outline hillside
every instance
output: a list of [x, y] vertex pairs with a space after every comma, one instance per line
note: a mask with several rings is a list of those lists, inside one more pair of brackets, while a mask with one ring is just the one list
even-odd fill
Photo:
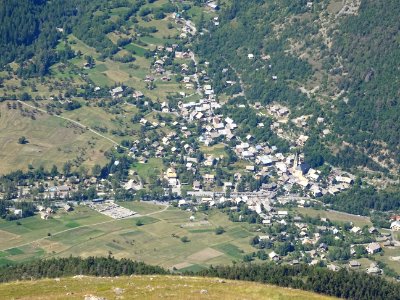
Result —
[[34, 300], [39, 299], [43, 300], [52, 299], [77, 299], [82, 300], [91, 295], [108, 299], [161, 299], [245, 299], [284, 299], [309, 300], [316, 299], [320, 300], [337, 299], [332, 297], [325, 296], [303, 291], [249, 282], [225, 280], [210, 278], [153, 275], [155, 276], [148, 276], [118, 277], [114, 278], [104, 277], [100, 278], [81, 276], [76, 276], [72, 278], [50, 279], [4, 283], [0, 285], [0, 299], [25, 299]]
[[[36, 100], [52, 98], [57, 102], [40, 101], [41, 107], [53, 112], [62, 113], [71, 97], [75, 100], [106, 98], [101, 101], [80, 102], [89, 106], [108, 107], [106, 116], [99, 110], [90, 114], [85, 125], [104, 133], [118, 142], [138, 137], [139, 128], [121, 119], [116, 112], [125, 110], [120, 104], [103, 102], [108, 98], [107, 89], [119, 84], [144, 93], [147, 99], [160, 103], [164, 101], [175, 102], [177, 92], [197, 96], [196, 86], [192, 84], [181, 85], [182, 77], [194, 70], [180, 74], [176, 72], [183, 61], [192, 70], [194, 66], [191, 60], [175, 60], [167, 53], [162, 80], [147, 81], [147, 77], [156, 77], [153, 67], [155, 50], [175, 43], [181, 51], [193, 47], [202, 62], [209, 60], [208, 70], [215, 91], [222, 101], [231, 96], [225, 108], [229, 110], [238, 103], [270, 105], [277, 102], [291, 108], [290, 119], [305, 117], [308, 124], [299, 129], [291, 123], [282, 126], [289, 141], [300, 134], [306, 134], [309, 138], [303, 147], [307, 162], [316, 167], [326, 162], [352, 171], [363, 177], [384, 174], [393, 179], [398, 169], [399, 112], [398, 89], [399, 78], [395, 63], [399, 57], [397, 17], [400, 11], [395, 0], [379, 3], [370, 0], [356, 1], [321, 0], [312, 2], [300, 1], [238, 0], [222, 2], [217, 25], [210, 21], [217, 14], [203, 5], [205, 1], [185, 1], [178, 5], [175, 1], [145, 1], [125, 0], [112, 3], [103, 0], [89, 1], [21, 1], [17, 4], [3, 0], [0, 48], [5, 55], [1, 55], [0, 94], [5, 99], [22, 97]], [[183, 16], [195, 24], [202, 36], [193, 38], [196, 32], [188, 35], [172, 14], [183, 10]], [[287, 150], [287, 145], [266, 131], [264, 139], [280, 145]], [[86, 110], [73, 108], [74, 119], [85, 117]], [[105, 118], [105, 123], [93, 125], [93, 118]], [[94, 86], [102, 89], [97, 94], [92, 91]], [[13, 28], [18, 28], [19, 35], [13, 34]], [[323, 117], [324, 123], [315, 121]]]
[[[304, 1], [273, 1], [237, 0], [224, 7], [220, 14], [221, 20], [219, 26], [208, 26], [208, 31], [199, 41], [197, 50], [209, 61], [217, 89], [229, 94], [231, 88], [225, 84], [228, 72], [223, 75], [220, 70], [224, 68], [232, 68], [243, 82], [244, 98], [238, 101], [268, 105], [277, 102], [291, 107], [291, 117], [307, 116], [307, 123], [301, 130], [310, 137], [304, 148], [307, 160], [312, 164], [318, 164], [323, 161], [349, 169], [354, 169], [386, 172], [391, 169], [395, 175], [399, 162], [398, 131], [399, 117], [398, 91], [399, 76], [395, 61], [399, 58], [398, 35], [399, 29], [398, 21], [399, 9], [397, 1], [378, 2], [369, 0], [357, 1], [314, 1], [307, 6]], [[325, 126], [316, 121], [317, 117], [324, 118]], [[286, 130], [295, 132], [299, 129], [290, 125]], [[330, 133], [322, 135], [322, 129], [328, 129]]]
[[[44, 278], [50, 273], [55, 276], [56, 261], [60, 259], [59, 271], [72, 254], [91, 261], [91, 255], [106, 260], [106, 268], [115, 264], [110, 258], [132, 259], [165, 268], [163, 272], [257, 281], [353, 299], [393, 299], [399, 287], [384, 280], [400, 278], [400, 128], [399, 23], [400, 7], [397, 0], [378, 1], [368, 0], [92, 0], [0, 0], [0, 281], [32, 278], [20, 263], [32, 263]], [[66, 276], [78, 274], [103, 276], [132, 275], [118, 262], [119, 273], [82, 273], [80, 269], [70, 269]], [[41, 273], [41, 259], [48, 259], [50, 266]]]

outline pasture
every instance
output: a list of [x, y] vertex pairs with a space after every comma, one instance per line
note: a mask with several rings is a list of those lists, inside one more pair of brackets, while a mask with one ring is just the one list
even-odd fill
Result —
[[[54, 164], [61, 169], [63, 164], [67, 161], [72, 161], [78, 157], [84, 158], [83, 165], [89, 168], [98, 163], [103, 165], [106, 161], [103, 152], [111, 147], [112, 143], [95, 135], [89, 131], [73, 126], [70, 122], [39, 112], [34, 114], [35, 121], [30, 116], [22, 112], [18, 107], [15, 109], [8, 109], [6, 103], [0, 103], [0, 159], [2, 163], [0, 165], [0, 174], [5, 174], [18, 169], [27, 170], [29, 164], [36, 168], [42, 166], [48, 169]], [[21, 136], [25, 136], [29, 142], [25, 144], [19, 144], [18, 140]]]
[[251, 282], [224, 280], [212, 278], [152, 275], [146, 276], [120, 277], [116, 278], [77, 276], [73, 278], [49, 279], [4, 283], [0, 285], [0, 299], [27, 299], [32, 300], [39, 299], [43, 300], [52, 299], [84, 299], [87, 294], [108, 299], [223, 299], [295, 299], [299, 300], [330, 299], [334, 298], [300, 290], [291, 289]]
[[329, 210], [318, 210], [311, 208], [296, 208], [295, 210], [300, 213], [304, 215], [307, 215], [311, 217], [318, 217], [327, 218], [332, 221], [344, 223], [347, 222], [354, 222], [352, 223], [356, 226], [364, 227], [362, 226], [372, 226], [372, 224], [369, 217], [368, 217], [353, 215], [341, 212]]
[[[188, 220], [192, 213], [175, 208], [151, 203], [137, 202], [121, 202], [119, 204], [140, 213], [136, 217], [120, 220], [111, 219], [92, 210], [85, 206], [79, 206], [72, 212], [58, 212], [50, 220], [43, 220], [38, 216], [23, 219], [18, 222], [0, 221], [0, 264], [11, 262], [25, 261], [36, 258], [77, 255], [82, 256], [106, 256], [110, 254], [118, 258], [129, 258], [172, 269], [181, 269], [190, 270], [203, 268], [208, 265], [227, 264], [237, 261], [241, 261], [243, 255], [255, 251], [249, 244], [249, 239], [253, 235], [251, 226], [247, 224], [230, 222], [225, 214], [215, 210], [205, 213], [196, 211], [194, 221]], [[222, 226], [226, 232], [219, 235], [214, 234], [217, 226]], [[183, 236], [188, 237], [189, 242], [180, 241]], [[137, 224], [139, 219], [141, 224]]]

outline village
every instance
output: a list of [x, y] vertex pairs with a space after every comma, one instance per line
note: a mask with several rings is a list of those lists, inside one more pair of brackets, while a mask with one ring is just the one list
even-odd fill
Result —
[[[275, 242], [285, 242], [292, 250], [279, 252], [275, 249], [267, 254], [270, 260], [295, 264], [305, 261], [311, 265], [326, 263], [329, 269], [336, 271], [343, 267], [343, 261], [347, 261], [346, 266], [355, 270], [361, 265], [356, 258], [378, 255], [387, 247], [391, 248], [400, 246], [392, 233], [400, 231], [400, 218], [393, 219], [389, 230], [378, 230], [372, 226], [360, 227], [353, 224], [346, 226], [335, 223], [326, 218], [314, 220], [319, 225], [307, 223], [294, 208], [302, 208], [321, 204], [318, 199], [326, 195], [335, 195], [352, 187], [356, 179], [354, 175], [336, 168], [331, 168], [326, 173], [307, 164], [301, 149], [308, 138], [306, 131], [308, 116], [291, 118], [289, 109], [282, 105], [273, 104], [263, 107], [260, 102], [249, 106], [237, 105], [237, 107], [257, 111], [259, 115], [273, 119], [272, 125], [267, 128], [264, 123], [257, 123], [257, 127], [272, 132], [289, 143], [291, 151], [283, 152], [276, 145], [265, 142], [258, 143], [251, 133], [241, 138], [236, 134], [241, 125], [232, 118], [220, 113], [227, 101], [220, 101], [220, 95], [216, 94], [208, 72], [208, 62], [200, 64], [196, 61], [196, 54], [187, 47], [172, 44], [158, 46], [154, 52], [152, 68], [143, 80], [150, 86], [158, 81], [170, 81], [178, 76], [183, 90], [177, 93], [177, 105], [170, 105], [168, 99], [161, 100], [161, 113], [174, 118], [171, 123], [150, 121], [144, 117], [138, 122], [147, 130], [152, 131], [168, 127], [172, 129], [158, 140], [134, 140], [126, 153], [128, 157], [142, 165], [146, 165], [151, 158], [160, 158], [165, 162], [158, 179], [162, 182], [163, 194], [157, 199], [146, 199], [164, 201], [195, 214], [204, 205], [209, 209], [223, 209], [238, 217], [237, 221], [246, 222], [245, 214], [253, 213], [257, 216], [255, 223], [262, 225], [262, 229], [258, 232], [253, 246], [258, 249], [272, 249]], [[138, 213], [117, 205], [115, 197], [116, 189], [121, 189], [135, 197], [140, 192], [145, 194], [149, 191], [144, 179], [131, 167], [127, 177], [116, 186], [111, 173], [107, 178], [67, 176], [63, 175], [51, 176], [28, 185], [19, 185], [16, 202], [26, 199], [41, 200], [49, 205], [38, 205], [37, 210], [44, 221], [55, 215], [54, 206], [67, 212], [75, 206], [83, 204], [100, 213], [115, 219], [133, 218]], [[125, 86], [116, 86], [109, 91], [112, 98], [121, 101], [144, 101], [147, 92], [135, 90], [127, 96]], [[181, 24], [181, 39], [187, 40], [199, 33], [192, 22], [183, 18], [180, 14], [174, 13], [172, 17], [177, 24]], [[353, 241], [349, 255], [330, 255], [330, 246], [323, 240], [329, 240], [333, 243]], [[383, 270], [375, 262], [366, 271], [371, 274], [382, 274]], [[294, 124], [298, 132], [288, 132], [283, 129], [286, 123]], [[78, 196], [82, 189], [91, 190], [92, 194], [85, 197]], [[222, 149], [221, 153], [214, 153], [203, 149], [214, 149], [217, 145]], [[207, 4], [212, 11], [218, 8], [213, 1]], [[179, 65], [179, 74], [172, 69], [176, 60]], [[227, 151], [236, 163], [227, 162]], [[235, 80], [227, 80], [226, 85], [238, 84]], [[318, 117], [316, 121], [324, 126], [324, 118]], [[327, 126], [323, 131], [323, 135], [329, 135], [330, 131]], [[189, 180], [180, 173], [182, 169], [189, 175]], [[218, 26], [219, 19], [215, 16], [213, 23]], [[16, 215], [22, 214], [21, 210], [13, 209]], [[254, 54], [248, 54], [248, 60], [254, 59]], [[296, 252], [297, 257], [292, 259], [291, 252]], [[195, 91], [187, 96], [185, 90]], [[120, 161], [116, 160], [112, 163], [117, 167]], [[277, 226], [281, 232], [273, 231]], [[217, 169], [223, 170], [223, 177]], [[280, 80], [275, 75], [272, 80]]]

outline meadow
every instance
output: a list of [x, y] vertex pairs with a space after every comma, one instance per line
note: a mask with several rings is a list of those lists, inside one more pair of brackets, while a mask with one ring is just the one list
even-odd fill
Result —
[[[233, 261], [242, 261], [243, 254], [255, 251], [249, 244], [250, 237], [254, 235], [254, 228], [248, 224], [230, 222], [226, 215], [218, 211], [202, 212], [195, 212], [195, 221], [190, 221], [191, 212], [183, 211], [177, 208], [141, 202], [123, 202], [119, 204], [140, 213], [137, 217], [120, 220], [111, 219], [92, 210], [85, 206], [79, 206], [72, 212], [58, 212], [52, 219], [43, 220], [36, 216], [12, 222], [0, 221], [0, 264], [22, 261], [38, 258], [45, 258], [57, 256], [103, 256], [112, 255], [117, 258], [129, 258], [175, 270], [199, 270], [210, 265], [229, 264]], [[224, 234], [217, 235], [214, 229], [221, 225], [225, 230]], [[189, 242], [180, 241], [183, 236], [187, 237]]]
[[[73, 126], [67, 121], [39, 112], [35, 114], [35, 120], [32, 120], [30, 116], [22, 114], [19, 108], [9, 110], [6, 103], [0, 103], [0, 174], [5, 174], [19, 169], [26, 170], [30, 164], [35, 168], [42, 166], [48, 169], [54, 164], [61, 168], [66, 161], [71, 161], [79, 157], [84, 159], [83, 165], [89, 168], [96, 164], [103, 164], [107, 161], [102, 153], [112, 146], [112, 143], [95, 135], [89, 131]], [[27, 138], [28, 143], [24, 144], [18, 143], [18, 139], [23, 136]]]
[[318, 210], [311, 208], [296, 208], [295, 210], [300, 213], [304, 215], [307, 215], [311, 217], [315, 217], [328, 218], [329, 220], [342, 223], [351, 222], [356, 226], [361, 226], [359, 227], [368, 226], [372, 226], [372, 222], [371, 222], [369, 217], [360, 216], [348, 214], [343, 212], [328, 210]]
[[46, 279], [35, 281], [25, 281], [0, 284], [0, 299], [27, 299], [32, 300], [39, 299], [43, 300], [52, 299], [83, 299], [88, 295], [110, 299], [228, 299], [271, 299], [322, 300], [335, 298], [304, 291], [279, 287], [257, 283], [240, 281], [223, 280], [216, 278], [209, 278], [154, 275], [150, 276], [138, 276], [111, 278], [102, 278], [79, 276], [74, 278]]

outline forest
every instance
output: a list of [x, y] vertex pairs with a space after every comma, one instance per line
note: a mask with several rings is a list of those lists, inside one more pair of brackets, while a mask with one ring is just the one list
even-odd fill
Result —
[[353, 144], [367, 149], [368, 154], [378, 153], [383, 142], [391, 152], [391, 157], [399, 163], [400, 159], [399, 151], [400, 129], [400, 109], [399, 94], [400, 78], [398, 64], [400, 58], [399, 35], [400, 26], [399, 19], [399, 4], [397, 0], [380, 1], [364, 0], [361, 4], [359, 15], [345, 18], [336, 32], [332, 51], [340, 54], [344, 60], [344, 71], [349, 73], [348, 77], [343, 76], [340, 84], [342, 88], [348, 91], [348, 102], [339, 102], [338, 112], [335, 116], [335, 129], [337, 133]]
[[[128, 0], [115, 1], [97, 0], [93, 1], [83, 0], [60, 1], [28, 0], [15, 1], [11, 0], [0, 0], [0, 50], [2, 54], [0, 58], [0, 64], [1, 68], [14, 61], [21, 65], [16, 73], [22, 78], [47, 75], [51, 66], [56, 63], [74, 57], [75, 53], [68, 47], [62, 50], [55, 49], [61, 39], [65, 39], [67, 35], [71, 33], [98, 51], [103, 59], [114, 55], [119, 49], [106, 35], [122, 26], [147, 2], [143, 0], [137, 0], [133, 6]], [[113, 20], [109, 14], [100, 15], [95, 13], [101, 8], [111, 10], [119, 7], [129, 5], [132, 9], [120, 15], [117, 20]], [[171, 10], [171, 6], [166, 5], [161, 12]]]
[[[385, 161], [390, 168], [394, 165], [386, 158], [393, 159], [398, 165], [399, 159], [400, 105], [398, 99], [400, 82], [397, 62], [400, 56], [398, 34], [400, 27], [398, 20], [399, 8], [397, 1], [393, 0], [383, 2], [368, 0], [362, 1], [358, 15], [338, 18], [335, 30], [329, 32], [333, 41], [331, 49], [321, 46], [321, 40], [308, 41], [304, 48], [312, 50], [319, 49], [323, 56], [322, 67], [327, 73], [339, 72], [340, 76], [337, 88], [346, 92], [335, 104], [336, 110], [331, 108], [332, 102], [322, 104], [300, 92], [298, 87], [313, 79], [317, 71], [307, 61], [292, 54], [290, 41], [294, 39], [301, 40], [302, 35], [311, 37], [319, 30], [301, 18], [315, 19], [318, 10], [309, 12], [305, 7], [305, 1], [287, 1], [236, 0], [220, 11], [220, 26], [204, 25], [208, 32], [199, 39], [196, 49], [204, 59], [210, 62], [210, 67], [216, 91], [230, 95], [232, 87], [226, 84], [226, 80], [238, 80], [237, 74], [241, 76], [245, 89], [244, 103], [261, 102], [264, 106], [276, 101], [291, 107], [293, 116], [304, 114], [318, 114], [330, 120], [335, 136], [323, 141], [316, 130], [311, 130], [311, 138], [304, 150], [308, 160], [315, 166], [321, 165], [324, 161], [349, 170], [361, 166], [380, 172], [388, 172], [382, 165], [371, 159], [373, 155], [381, 162]], [[344, 65], [337, 70], [330, 62], [339, 53]], [[230, 69], [225, 74], [220, 73], [223, 68]], [[253, 54], [255, 58], [250, 60], [247, 54]], [[276, 30], [277, 24], [281, 24], [282, 29]], [[344, 140], [349, 146], [341, 147]], [[241, 87], [234, 86], [237, 93]], [[389, 150], [383, 154], [385, 148]]]
[[387, 189], [379, 191], [376, 188], [369, 186], [368, 187], [356, 185], [349, 190], [334, 196], [332, 195], [327, 195], [322, 198], [322, 201], [327, 204], [330, 204], [333, 209], [343, 211], [354, 214], [368, 215], [373, 211], [396, 211], [400, 206], [400, 194], [398, 188], [391, 189]]

